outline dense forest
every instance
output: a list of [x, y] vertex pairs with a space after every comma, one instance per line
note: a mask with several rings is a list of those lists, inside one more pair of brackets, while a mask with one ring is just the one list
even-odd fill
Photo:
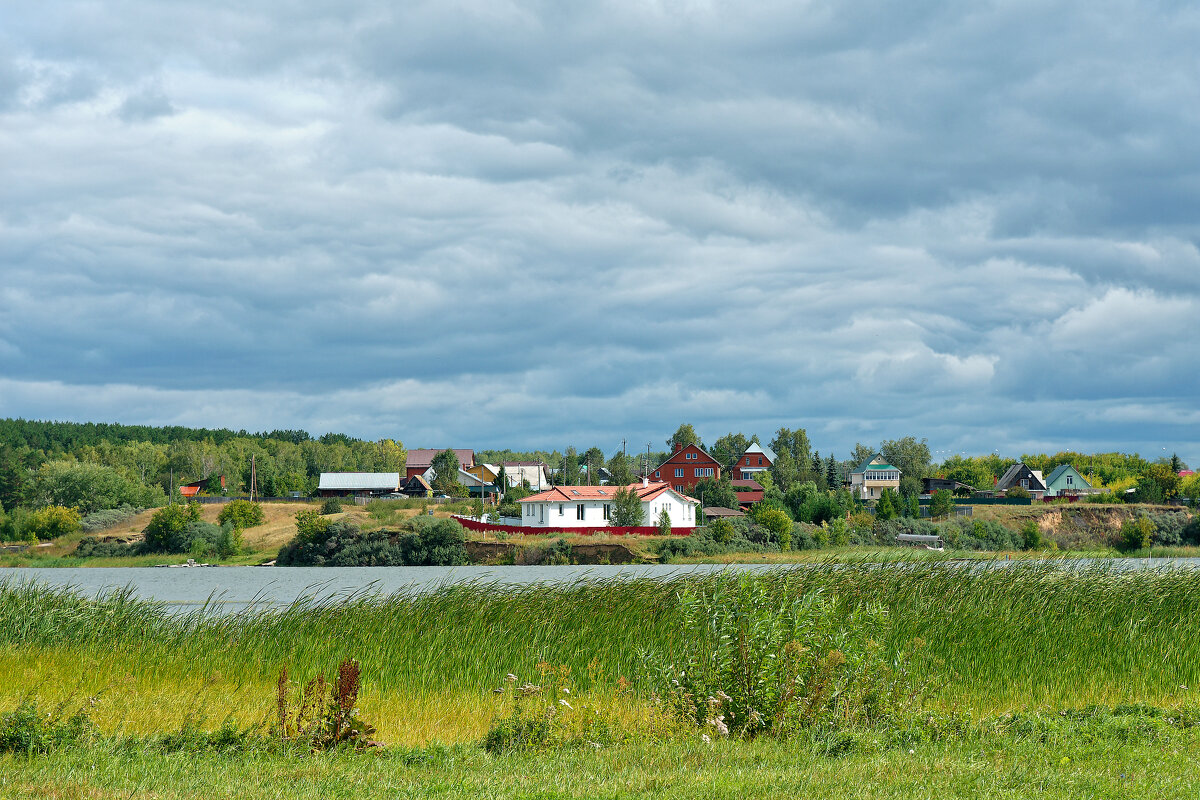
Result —
[[17, 506], [62, 505], [83, 490], [74, 487], [99, 481], [112, 488], [108, 500], [92, 501], [87, 504], [115, 502], [142, 507], [159, 504], [182, 484], [211, 479], [213, 491], [220, 491], [220, 476], [226, 476], [226, 494], [240, 494], [248, 491], [253, 458], [258, 494], [269, 496], [314, 492], [321, 471], [404, 471], [406, 452], [402, 444], [391, 439], [369, 442], [333, 432], [314, 439], [305, 431], [281, 430], [259, 433], [203, 428], [132, 426], [97, 423], [52, 422], [0, 419], [0, 503], [7, 511]]

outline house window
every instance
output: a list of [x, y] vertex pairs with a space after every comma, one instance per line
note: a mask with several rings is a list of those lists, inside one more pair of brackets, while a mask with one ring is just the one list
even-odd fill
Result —
[[677, 485], [674, 487], [676, 491], [682, 492], [684, 489], [683, 485]]
[[758, 460], [758, 466], [762, 466], [763, 462], [763, 461], [762, 457], [759, 457]]
[[585, 511], [585, 505], [581, 503], [577, 505], [577, 520], [584, 521]]
[[1066, 475], [1066, 484], [1069, 486], [1073, 485], [1073, 476], [1068, 475], [1067, 477]]
[[611, 504], [603, 504], [603, 520], [610, 520], [611, 508]]
[[709, 467], [710, 468], [697, 468], [694, 470], [695, 474], [695, 477], [712, 477], [714, 472], [713, 468]]
[[655, 477], [656, 479], [660, 478], [660, 471], [656, 471], [655, 473]]
[[558, 506], [558, 512], [560, 516], [564, 516], [564, 505], [560, 503]]
[[675, 471], [675, 477], [679, 478], [683, 477], [684, 473], [684, 469], [682, 468], [676, 468]]
[[746, 466], [750, 466], [751, 464], [751, 457], [747, 456], [746, 459]]
[[1029, 481], [1026, 479], [1021, 479], [1020, 482], [1021, 487], [1027, 489], [1029, 485]]

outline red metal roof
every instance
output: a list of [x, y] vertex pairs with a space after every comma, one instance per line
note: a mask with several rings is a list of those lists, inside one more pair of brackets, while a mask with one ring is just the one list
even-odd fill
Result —
[[693, 498], [675, 490], [666, 482], [650, 482], [647, 486], [636, 482], [625, 487], [603, 486], [556, 486], [525, 498], [519, 502], [573, 502], [583, 500], [611, 500], [622, 487], [633, 490], [642, 501], [650, 500], [667, 491], [671, 491], [691, 502], [699, 502]]

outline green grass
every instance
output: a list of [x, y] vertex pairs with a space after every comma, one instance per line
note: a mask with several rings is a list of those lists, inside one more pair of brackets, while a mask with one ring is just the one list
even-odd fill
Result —
[[1085, 725], [1047, 741], [1017, 736], [973, 736], [956, 741], [875, 748], [834, 758], [806, 742], [701, 743], [697, 741], [632, 744], [598, 752], [575, 750], [536, 755], [491, 756], [474, 747], [435, 747], [420, 751], [395, 749], [379, 754], [332, 753], [315, 757], [272, 754], [169, 753], [105, 744], [38, 757], [0, 756], [0, 796], [7, 798], [235, 798], [249, 800], [350, 798], [364, 800], [422, 797], [457, 798], [755, 798], [802, 797], [905, 799], [944, 798], [1133, 798], [1194, 799], [1194, 760], [1200, 756], [1200, 738], [1193, 729], [1162, 736], [1150, 732], [1108, 731]]
[[[1106, 563], [1014, 562], [999, 568], [920, 558], [891, 565], [853, 561], [783, 569], [757, 578], [778, 596], [815, 591], [885, 604], [889, 618], [888, 648], [910, 651], [916, 673], [942, 685], [927, 707], [932, 719], [974, 719], [967, 729], [951, 734], [916, 717], [896, 727], [852, 731], [854, 746], [834, 758], [827, 733], [812, 731], [793, 740], [703, 745], [694, 733], [659, 734], [648, 699], [654, 685], [641, 666], [641, 652], [679, 653], [687, 643], [677, 597], [686, 586], [725, 580], [721, 575], [668, 580], [586, 581], [567, 586], [454, 585], [428, 595], [361, 596], [332, 603], [299, 602], [281, 612], [171, 616], [160, 606], [117, 591], [95, 602], [62, 590], [6, 583], [0, 594], [0, 713], [32, 697], [45, 708], [84, 708], [99, 726], [99, 739], [42, 756], [0, 755], [0, 797], [353, 797], [870, 797], [1195, 797], [1191, 785], [1200, 746], [1196, 686], [1200, 685], [1200, 570], [1161, 569], [1121, 572]], [[275, 676], [284, 665], [295, 681], [326, 673], [348, 655], [364, 665], [360, 710], [390, 746], [381, 753], [332, 753], [315, 757], [261, 750], [235, 753], [165, 752], [149, 738], [191, 724], [215, 729], [226, 717], [246, 726], [273, 718]], [[579, 701], [607, 709], [627, 731], [656, 731], [602, 751], [573, 749], [493, 757], [476, 746], [499, 708], [490, 691], [510, 672], [533, 679], [540, 660], [569, 666]], [[1059, 714], [1093, 704], [1153, 703], [1166, 713]], [[633, 682], [633, 694], [616, 693], [621, 677]]]

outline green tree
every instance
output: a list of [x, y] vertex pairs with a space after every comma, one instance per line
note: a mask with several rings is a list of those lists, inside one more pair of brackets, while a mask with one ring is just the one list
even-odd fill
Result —
[[679, 448], [694, 445], [703, 449], [703, 444], [692, 425], [688, 423], [685, 423], [680, 425], [676, 431], [666, 442], [669, 451], [672, 452]]
[[[786, 512], [781, 509], [773, 508], [768, 508], [755, 514], [755, 520], [757, 524], [771, 532], [780, 544], [782, 549], [787, 549], [790, 545], [790, 536], [793, 526], [793, 522]], [[784, 542], [786, 536], [787, 547]]]
[[1014, 485], [1005, 490], [1004, 494], [1006, 498], [1027, 499], [1031, 497], [1030, 492], [1025, 488], [1019, 485]]
[[0, 509], [11, 511], [26, 500], [26, 490], [29, 483], [29, 472], [21, 462], [16, 449], [4, 444], [0, 444]]
[[885, 489], [881, 492], [881, 496], [876, 503], [876, 519], [885, 521], [897, 517], [896, 501], [892, 498], [895, 496], [891, 489]]
[[794, 473], [786, 483], [780, 480], [780, 474], [776, 474], [776, 483], [784, 493], [796, 479], [802, 481], [812, 480], [811, 471], [811, 446], [806, 431], [802, 428], [792, 430], [781, 426], [776, 433], [770, 447], [777, 455], [777, 465], [785, 453], [790, 457], [790, 466]]
[[607, 467], [610, 473], [610, 483], [614, 486], [626, 486], [634, 482], [634, 476], [630, 460], [624, 452], [617, 452], [608, 462]]
[[1021, 529], [1021, 533], [1023, 541], [1023, 549], [1028, 550], [1036, 550], [1041, 548], [1043, 540], [1040, 528], [1037, 522], [1031, 519], [1027, 521]]
[[795, 459], [788, 450], [777, 451], [777, 457], [770, 470], [775, 485], [786, 494], [789, 489], [799, 481], [799, 475]]
[[930, 514], [932, 518], [939, 518], [947, 516], [954, 511], [955, 505], [952, 491], [946, 490], [932, 492], [929, 504]]
[[1133, 519], [1126, 520], [1121, 527], [1116, 544], [1118, 549], [1124, 552], [1129, 552], [1149, 548], [1155, 529], [1154, 523], [1146, 516], [1140, 515]]
[[724, 545], [730, 543], [735, 536], [736, 530], [734, 526], [728, 519], [722, 518], [718, 518], [710, 523], [708, 527], [711, 537], [716, 543]]
[[869, 446], [862, 443], [856, 443], [851, 458], [854, 468], [875, 455], [877, 451]]
[[821, 489], [824, 490], [829, 488], [826, 478], [824, 464], [819, 451], [814, 451], [811, 464], [812, 481]]
[[161, 498], [158, 493], [127, 478], [114, 468], [94, 463], [82, 463], [61, 460], [46, 462], [36, 473], [33, 492], [36, 505], [53, 505], [78, 508], [83, 515], [99, 510], [117, 508], [124, 505], [141, 508], [157, 505]]
[[436, 454], [431, 461], [431, 466], [435, 473], [435, 478], [432, 484], [433, 490], [453, 496], [463, 496], [467, 493], [458, 478], [460, 463], [454, 451], [449, 448]]
[[578, 455], [576, 450], [573, 446], [567, 448], [560, 464], [560, 468], [556, 476], [555, 484], [566, 485], [571, 486], [580, 484], [580, 468]]
[[613, 527], [636, 527], [644, 524], [644, 513], [642, 503], [636, 492], [625, 486], [614, 493], [609, 523]]
[[710, 478], [701, 479], [690, 492], [692, 496], [700, 500], [703, 507], [718, 507], [736, 510], [740, 507], [737, 494], [734, 490], [730, 480], [725, 477], [720, 479]]
[[842, 485], [842, 481], [838, 469], [838, 463], [832, 454], [826, 459], [826, 473], [825, 475], [827, 487], [832, 490], [840, 489]]
[[665, 505], [660, 512], [657, 522], [657, 526], [659, 535], [666, 536], [671, 535], [672, 529], [672, 525], [669, 513]]
[[748, 438], [743, 434], [730, 432], [716, 440], [709, 451], [710, 455], [721, 464], [723, 470], [728, 469], [739, 460], [752, 443], [758, 443], [757, 435]]
[[926, 439], [918, 441], [911, 435], [895, 440], [887, 440], [881, 443], [880, 451], [887, 462], [901, 470], [901, 495], [920, 494], [921, 479], [931, 475], [931, 454]]
[[200, 505], [195, 503], [168, 505], [156, 511], [143, 532], [147, 549], [153, 552], [170, 552], [172, 543], [180, 539], [185, 529], [191, 523], [200, 521]]
[[581, 459], [581, 465], [587, 469], [587, 481], [589, 485], [599, 484], [599, 479], [597, 476], [598, 470], [605, 465], [605, 459], [602, 450], [598, 447], [591, 447], [583, 455]]

